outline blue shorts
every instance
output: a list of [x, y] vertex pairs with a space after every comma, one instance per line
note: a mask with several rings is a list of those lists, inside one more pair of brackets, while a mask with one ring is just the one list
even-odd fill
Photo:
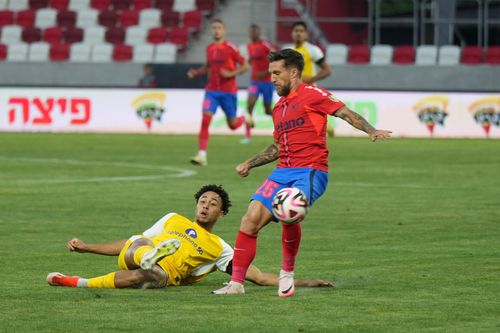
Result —
[[263, 97], [264, 104], [271, 104], [272, 102], [273, 97], [273, 93], [275, 89], [273, 84], [270, 82], [264, 82], [252, 80], [250, 85], [248, 88], [248, 94], [254, 96], [258, 98], [261, 93]]
[[290, 187], [296, 187], [303, 191], [307, 198], [310, 205], [312, 206], [315, 201], [325, 192], [328, 184], [328, 173], [311, 168], [276, 168], [271, 174], [257, 190], [252, 197], [251, 200], [256, 200], [260, 202], [272, 213], [272, 202], [276, 193], [283, 188]]
[[203, 112], [209, 112], [215, 114], [218, 107], [220, 106], [225, 114], [227, 118], [236, 118], [237, 110], [237, 94], [217, 91], [206, 91], [203, 103]]

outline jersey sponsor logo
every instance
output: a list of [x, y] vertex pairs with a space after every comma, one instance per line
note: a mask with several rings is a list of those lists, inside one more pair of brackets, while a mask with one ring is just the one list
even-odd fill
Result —
[[276, 133], [279, 135], [283, 133], [304, 125], [305, 122], [304, 118], [300, 117], [301, 118], [293, 119], [289, 120], [280, 122], [275, 128]]
[[197, 252], [201, 255], [203, 255], [204, 251], [202, 247], [197, 244], [190, 236], [186, 235], [189, 229], [187, 229], [186, 232], [186, 234], [183, 234], [177, 231], [173, 230], [168, 230], [167, 232], [168, 234], [179, 238], [179, 239], [183, 239], [185, 240], [192, 245]]
[[189, 228], [185, 230], [185, 233], [189, 236], [193, 238], [197, 238], [197, 234], [195, 230], [191, 228]]

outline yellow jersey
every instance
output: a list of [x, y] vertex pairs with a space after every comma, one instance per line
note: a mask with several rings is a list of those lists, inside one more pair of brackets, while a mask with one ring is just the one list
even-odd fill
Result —
[[294, 44], [288, 44], [283, 46], [283, 50], [288, 48], [293, 49], [301, 53], [304, 59], [304, 69], [301, 76], [305, 77], [310, 78], [317, 74], [317, 63], [321, 61], [324, 57], [323, 51], [317, 46], [306, 41], [300, 47], [296, 48]]

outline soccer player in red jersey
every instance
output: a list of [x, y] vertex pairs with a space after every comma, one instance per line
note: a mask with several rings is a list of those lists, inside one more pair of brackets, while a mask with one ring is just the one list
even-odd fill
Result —
[[247, 45], [249, 60], [252, 69], [251, 76], [251, 82], [248, 88], [248, 92], [247, 109], [249, 117], [249, 121], [246, 125], [246, 129], [245, 138], [240, 142], [245, 143], [250, 143], [251, 135], [251, 128], [255, 125], [252, 116], [254, 107], [259, 95], [262, 95], [266, 114], [271, 115], [272, 111], [271, 105], [274, 91], [274, 87], [271, 81], [271, 76], [268, 70], [269, 64], [268, 55], [271, 51], [275, 51], [278, 49], [269, 42], [261, 38], [260, 32], [260, 28], [258, 25], [252, 24], [249, 29], [250, 41]]
[[[225, 287], [212, 292], [216, 294], [244, 294], [243, 282], [248, 268], [255, 256], [257, 238], [259, 230], [275, 219], [272, 213], [272, 202], [275, 193], [286, 187], [296, 187], [303, 191], [311, 205], [325, 192], [328, 182], [328, 150], [326, 142], [326, 132], [327, 115], [333, 115], [346, 121], [354, 127], [367, 133], [372, 142], [378, 139], [384, 140], [392, 136], [390, 131], [375, 129], [362, 117], [347, 107], [327, 90], [302, 82], [301, 75], [305, 61], [300, 53], [291, 49], [285, 49], [278, 52], [272, 52], [269, 56], [272, 81], [281, 97], [273, 109], [274, 135], [274, 143], [258, 154], [237, 166], [236, 170], [240, 176], [246, 177], [252, 168], [258, 167], [280, 159], [277, 167], [253, 195], [247, 212], [242, 219], [234, 248], [233, 266], [231, 282]], [[301, 223], [291, 224], [282, 223], [282, 266], [280, 277], [278, 295], [283, 297], [292, 296], [295, 291], [293, 279], [295, 262], [301, 239]]]
[[191, 159], [192, 164], [203, 166], [207, 165], [207, 151], [209, 136], [209, 128], [211, 120], [217, 109], [220, 105], [226, 116], [227, 123], [230, 129], [234, 130], [240, 127], [246, 121], [244, 116], [237, 117], [237, 91], [236, 76], [237, 76], [249, 69], [249, 64], [241, 54], [235, 45], [225, 40], [225, 26], [223, 21], [219, 19], [213, 19], [211, 26], [211, 31], [213, 42], [206, 47], [206, 64], [197, 69], [190, 69], [187, 74], [190, 79], [203, 74], [208, 73], [208, 82], [205, 89], [205, 96], [203, 104], [203, 110], [202, 121], [199, 136], [199, 148], [198, 155]]

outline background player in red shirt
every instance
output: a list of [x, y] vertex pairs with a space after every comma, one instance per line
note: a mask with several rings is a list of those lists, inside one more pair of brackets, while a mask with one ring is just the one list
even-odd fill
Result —
[[234, 130], [240, 127], [245, 121], [244, 116], [237, 117], [237, 91], [236, 76], [237, 76], [249, 69], [249, 64], [241, 54], [235, 45], [225, 40], [225, 26], [223, 21], [219, 19], [213, 19], [211, 26], [211, 31], [213, 42], [206, 47], [206, 64], [197, 69], [190, 69], [187, 74], [190, 79], [208, 72], [208, 82], [205, 89], [205, 96], [203, 104], [203, 113], [201, 126], [199, 136], [199, 148], [198, 155], [191, 159], [192, 164], [203, 166], [207, 165], [207, 151], [209, 136], [209, 128], [211, 120], [217, 109], [220, 105], [226, 116], [227, 123], [230, 129]]
[[[327, 115], [333, 115], [346, 121], [354, 127], [366, 132], [371, 140], [375, 141], [379, 138], [383, 140], [390, 137], [391, 131], [376, 130], [362, 117], [348, 108], [328, 91], [313, 85], [303, 83], [301, 77], [304, 61], [300, 53], [291, 49], [285, 49], [278, 52], [272, 52], [269, 56], [270, 63], [269, 70], [272, 75], [272, 81], [281, 97], [273, 110], [274, 134], [274, 143], [260, 153], [237, 166], [236, 171], [243, 177], [247, 177], [251, 169], [274, 161], [279, 158], [278, 166], [265, 181], [252, 197], [248, 210], [242, 219], [234, 248], [233, 266], [231, 282], [224, 288], [214, 291], [215, 294], [244, 294], [243, 282], [248, 268], [256, 255], [256, 243], [259, 230], [275, 219], [272, 213], [272, 201], [275, 193], [286, 187], [296, 187], [303, 191], [311, 205], [325, 192], [328, 182], [328, 149], [326, 143], [326, 131]], [[283, 258], [280, 276], [278, 295], [283, 297], [292, 296], [296, 290], [293, 281], [295, 260], [298, 252], [301, 236], [301, 224], [282, 224], [282, 252]]]
[[260, 27], [255, 24], [251, 24], [249, 31], [250, 41], [247, 45], [249, 60], [252, 69], [251, 76], [251, 82], [248, 88], [248, 92], [247, 109], [249, 117], [249, 120], [246, 126], [246, 133], [245, 137], [242, 141], [242, 143], [250, 143], [251, 135], [251, 127], [255, 126], [252, 116], [255, 104], [259, 96], [262, 95], [266, 114], [271, 115], [272, 111], [271, 105], [274, 91], [274, 87], [271, 81], [271, 76], [268, 70], [269, 66], [268, 56], [271, 51], [275, 51], [278, 49], [269, 42], [261, 38], [260, 31]]

